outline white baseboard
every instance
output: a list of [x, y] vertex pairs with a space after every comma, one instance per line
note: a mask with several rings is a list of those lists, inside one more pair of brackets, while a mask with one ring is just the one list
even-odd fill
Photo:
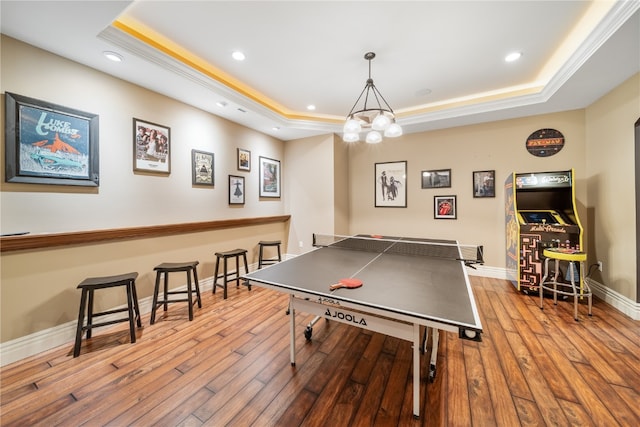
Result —
[[635, 320], [640, 320], [640, 303], [635, 302], [613, 290], [594, 280], [587, 278], [586, 281], [595, 296], [604, 301], [619, 311]]
[[[77, 322], [72, 321], [61, 325], [41, 331], [0, 344], [0, 366], [4, 366], [9, 364], [65, 344], [69, 344], [70, 350], [75, 337]], [[640, 304], [635, 302], [595, 281], [587, 279], [589, 285], [596, 296], [621, 312], [635, 320], [640, 320]], [[468, 275], [508, 280], [507, 269], [501, 268], [479, 265], [474, 268], [467, 267]], [[141, 314], [146, 314], [151, 311], [152, 297], [150, 296], [139, 300]], [[199, 281], [201, 293], [211, 289], [213, 285], [213, 276]], [[284, 254], [283, 259], [289, 259], [295, 255]], [[252, 265], [248, 267], [252, 271], [256, 266]], [[186, 289], [185, 285], [175, 290]]]
[[472, 276], [476, 276], [494, 278], [498, 279], [509, 280], [506, 269], [502, 268], [486, 266], [487, 265], [476, 265], [473, 267], [467, 267], [467, 271], [468, 275]]
[[[54, 348], [63, 345], [68, 344], [71, 352], [75, 338], [77, 321], [75, 320], [63, 324], [0, 344], [0, 366], [4, 366], [9, 364]], [[150, 296], [139, 300], [139, 306], [141, 315], [150, 313], [152, 304], [152, 296]], [[213, 277], [199, 280], [199, 286], [201, 293], [212, 289], [213, 281]], [[104, 317], [100, 321], [106, 321], [117, 319], [122, 314], [113, 314]], [[186, 284], [173, 290], [177, 291], [186, 289]], [[123, 305], [116, 308], [124, 308], [127, 306]]]

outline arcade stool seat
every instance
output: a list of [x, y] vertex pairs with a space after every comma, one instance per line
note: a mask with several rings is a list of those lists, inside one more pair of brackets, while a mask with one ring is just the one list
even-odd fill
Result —
[[[81, 296], [77, 326], [73, 356], [74, 358], [79, 356], [81, 348], [81, 341], [85, 331], [87, 339], [91, 338], [93, 328], [110, 325], [122, 322], [129, 322], [130, 342], [136, 343], [135, 326], [136, 322], [139, 328], [142, 327], [135, 283], [138, 273], [133, 271], [131, 273], [102, 277], [93, 277], [87, 278], [80, 283], [76, 288], [81, 289]], [[103, 289], [111, 288], [114, 287], [124, 287], [126, 291], [127, 304], [126, 308], [120, 308], [99, 312], [94, 312], [94, 292]], [[110, 315], [121, 312], [126, 312], [128, 316], [106, 321], [95, 323], [93, 318]], [[85, 317], [85, 312], [87, 320], [86, 324], [84, 323]]]
[[[260, 269], [264, 266], [273, 264], [281, 262], [281, 250], [280, 248], [281, 242], [279, 239], [275, 241], [261, 241], [258, 243], [259, 247], [259, 264], [258, 269]], [[277, 255], [270, 258], [265, 257], [264, 252], [265, 247], [277, 247]]]
[[[215, 295], [217, 286], [223, 288], [223, 299], [227, 299], [227, 282], [236, 280], [236, 287], [238, 287], [241, 279], [239, 263], [239, 258], [242, 257], [244, 263], [245, 273], [249, 274], [246, 253], [247, 255], [247, 249], [236, 249], [224, 252], [215, 252], [216, 260], [214, 278], [213, 289], [212, 291]], [[229, 259], [235, 259], [236, 269], [234, 272], [228, 272], [228, 265], [227, 263]], [[249, 281], [246, 280], [242, 283], [247, 286], [249, 291], [252, 289]], [[222, 275], [219, 275], [220, 260], [223, 264], [223, 271]], [[222, 277], [222, 284], [217, 283], [220, 277]]]
[[[190, 261], [188, 262], [182, 262], [172, 263], [168, 262], [162, 263], [155, 267], [156, 276], [151, 313], [150, 324], [154, 324], [156, 319], [156, 311], [159, 306], [163, 306], [163, 310], [166, 312], [170, 303], [183, 302], [187, 302], [188, 306], [188, 313], [189, 321], [193, 321], [193, 307], [196, 302], [201, 309], [202, 305], [197, 274], [197, 267], [200, 261]], [[169, 274], [175, 272], [185, 272], [187, 277], [187, 286], [186, 290], [169, 290]], [[164, 275], [163, 286], [163, 299], [159, 299], [161, 280]], [[187, 298], [169, 298], [170, 295], [175, 295], [177, 294], [186, 294]], [[195, 291], [195, 297], [192, 295]]]
[[[590, 288], [584, 280], [584, 263], [587, 258], [586, 253], [566, 248], [547, 248], [542, 252], [545, 258], [544, 267], [545, 272], [539, 287], [540, 304], [540, 308], [543, 309], [543, 293], [545, 290], [553, 293], [554, 300], [554, 304], [557, 305], [557, 295], [574, 296], [574, 319], [578, 322], [578, 298], [587, 297], [588, 301], [588, 315], [592, 316], [592, 293]], [[568, 283], [558, 281], [560, 261], [567, 261], [569, 264]], [[549, 260], [554, 260], [555, 263], [553, 275], [548, 281], [550, 275], [549, 264]], [[576, 268], [576, 263], [578, 263], [580, 268]]]

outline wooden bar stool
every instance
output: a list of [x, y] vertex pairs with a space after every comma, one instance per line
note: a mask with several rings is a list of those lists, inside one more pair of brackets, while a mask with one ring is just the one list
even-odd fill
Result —
[[[223, 287], [223, 298], [227, 300], [227, 282], [235, 280], [236, 282], [236, 287], [238, 287], [241, 279], [239, 267], [239, 259], [241, 255], [244, 261], [245, 273], [249, 274], [246, 255], [248, 250], [242, 249], [236, 249], [225, 252], [215, 252], [216, 260], [213, 290], [214, 295], [217, 287]], [[228, 273], [227, 261], [231, 258], [235, 258], [236, 268], [235, 272]], [[219, 276], [219, 267], [221, 258], [223, 261], [223, 272], [222, 276]], [[245, 280], [244, 284], [251, 290], [251, 286], [249, 282]], [[223, 277], [223, 284], [218, 284], [218, 278]], [[234, 276], [230, 281], [229, 276]]]
[[[150, 324], [154, 324], [155, 320], [156, 310], [161, 304], [166, 313], [169, 303], [184, 302], [188, 302], [189, 321], [193, 320], [193, 307], [194, 303], [193, 290], [196, 294], [195, 301], [200, 309], [202, 307], [198, 280], [197, 273], [197, 269], [198, 261], [189, 261], [191, 262], [173, 263], [162, 263], [153, 269], [157, 272], [156, 277], [151, 314]], [[169, 291], [168, 286], [168, 275], [173, 272], [185, 272], [187, 276], [187, 289], [183, 291]], [[158, 301], [158, 298], [161, 276], [164, 276], [164, 282], [163, 299]], [[187, 298], [177, 299], [169, 299], [169, 295], [175, 295], [178, 294], [187, 294]], [[191, 279], [193, 275], [193, 283]]]
[[[259, 264], [258, 269], [261, 269], [265, 265], [269, 265], [277, 263], [281, 261], [281, 248], [280, 250], [281, 241], [277, 240], [278, 241], [261, 241], [258, 243], [259, 247]], [[273, 247], [277, 247], [277, 257], [267, 258], [264, 257], [264, 253], [263, 251], [265, 247]]]
[[[81, 297], [76, 334], [73, 357], [77, 357], [80, 353], [82, 336], [86, 330], [86, 339], [91, 338], [93, 328], [129, 321], [130, 339], [131, 343], [136, 343], [135, 327], [134, 323], [137, 323], [138, 327], [142, 327], [135, 283], [138, 273], [133, 272], [124, 274], [112, 276], [87, 278], [80, 283], [76, 288], [81, 289]], [[127, 308], [116, 309], [95, 313], [93, 311], [94, 291], [123, 285], [126, 289], [127, 299]], [[129, 316], [99, 323], [93, 323], [94, 318], [118, 313], [127, 312]], [[87, 312], [87, 325], [84, 324], [85, 312]]]
[[[547, 248], [543, 251], [545, 271], [539, 287], [540, 304], [540, 308], [543, 309], [543, 292], [546, 290], [553, 293], [554, 300], [554, 304], [557, 305], [557, 298], [558, 294], [566, 296], [574, 296], [574, 319], [578, 322], [578, 298], [587, 297], [588, 301], [588, 315], [592, 316], [592, 293], [590, 288], [584, 280], [584, 263], [587, 258], [586, 253], [564, 248]], [[569, 270], [567, 274], [568, 283], [558, 281], [560, 261], [568, 261]], [[553, 277], [549, 280], [547, 280], [550, 274], [549, 269], [549, 261], [553, 259], [555, 263]]]

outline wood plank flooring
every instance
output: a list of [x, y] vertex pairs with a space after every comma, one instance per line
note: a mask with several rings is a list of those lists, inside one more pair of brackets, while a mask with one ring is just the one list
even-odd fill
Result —
[[96, 330], [92, 339], [84, 342], [80, 358], [72, 358], [72, 343], [0, 369], [0, 425], [5, 426], [319, 426], [572, 426], [640, 426], [640, 324], [595, 298], [592, 318], [586, 315], [586, 305], [580, 304], [580, 322], [573, 321], [571, 301], [554, 302], [547, 298], [541, 311], [537, 298], [519, 293], [506, 280], [470, 277], [485, 332], [481, 343], [459, 339], [456, 334], [442, 333], [436, 381], [428, 384], [428, 353], [422, 357], [421, 419], [412, 417], [412, 352], [411, 343], [334, 322], [319, 321], [314, 327], [312, 342], [306, 342], [301, 333], [312, 317], [298, 312], [297, 365], [293, 368], [289, 362], [289, 329], [286, 296], [262, 288], [229, 287], [229, 299], [203, 292], [203, 308], [195, 310], [195, 319], [189, 323], [185, 304], [171, 304], [168, 312], [151, 326], [147, 313], [135, 344], [129, 344], [126, 324]]

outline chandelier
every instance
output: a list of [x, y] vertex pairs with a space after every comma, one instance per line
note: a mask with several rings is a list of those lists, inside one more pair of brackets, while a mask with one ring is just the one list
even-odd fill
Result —
[[[364, 55], [364, 59], [369, 61], [369, 77], [363, 90], [348, 115], [343, 130], [343, 140], [346, 142], [355, 142], [359, 140], [361, 132], [367, 131], [365, 141], [368, 143], [378, 143], [382, 141], [382, 136], [389, 137], [397, 137], [402, 135], [402, 128], [396, 121], [394, 112], [374, 84], [371, 75], [371, 62], [376, 56], [374, 52], [369, 52]], [[358, 105], [364, 95], [364, 104], [361, 109]], [[371, 105], [368, 105], [371, 98]]]

